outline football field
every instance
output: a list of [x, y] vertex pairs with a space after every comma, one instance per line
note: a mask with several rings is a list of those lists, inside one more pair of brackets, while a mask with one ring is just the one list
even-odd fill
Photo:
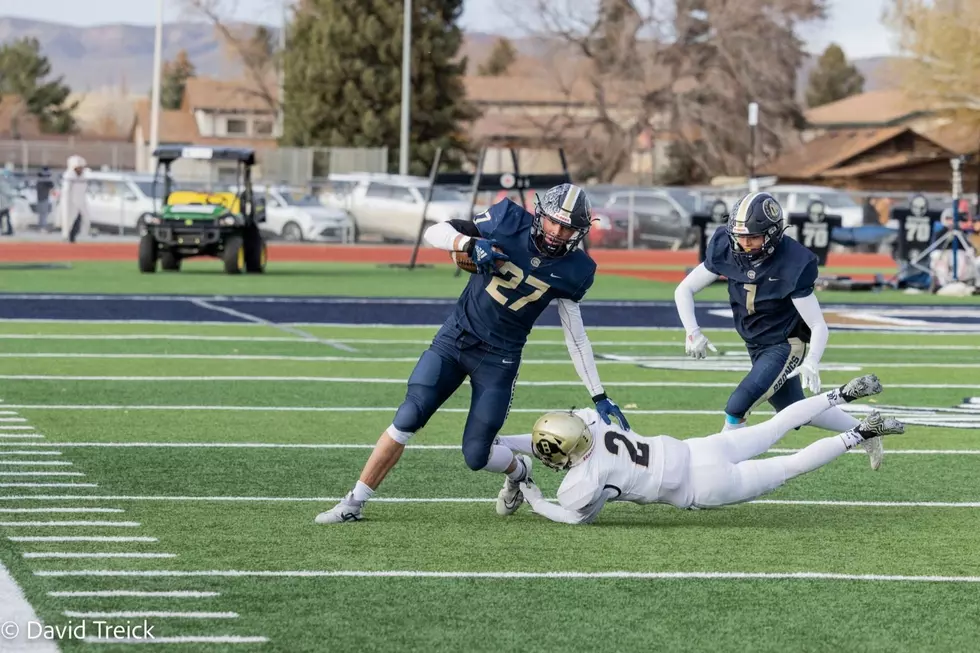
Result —
[[[865, 373], [878, 373], [886, 390], [876, 398], [846, 407], [857, 414], [876, 407], [909, 423], [905, 435], [886, 437], [884, 465], [873, 473], [863, 452], [850, 454], [758, 501], [715, 511], [683, 511], [665, 506], [609, 505], [594, 525], [575, 527], [549, 523], [525, 507], [507, 519], [493, 512], [501, 476], [467, 470], [458, 446], [470, 394], [465, 385], [415, 438], [358, 523], [318, 527], [312, 519], [346, 493], [405, 393], [405, 381], [435, 326], [313, 325], [287, 330], [271, 323], [133, 320], [0, 320], [0, 560], [46, 625], [86, 624], [86, 641], [67, 636], [57, 644], [65, 651], [128, 650], [142, 641], [99, 638], [94, 622], [151, 626], [157, 651], [791, 651], [947, 651], [973, 648], [980, 570], [976, 537], [980, 514], [980, 398], [980, 346], [976, 334], [833, 332], [821, 374], [827, 388]], [[679, 329], [591, 328], [603, 383], [640, 433], [694, 437], [718, 431], [727, 395], [749, 367], [735, 332], [721, 328], [706, 333], [722, 352], [706, 361], [687, 361]], [[561, 330], [541, 327], [532, 333], [504, 434], [527, 433], [540, 412], [591, 404], [567, 356]], [[779, 442], [780, 451], [790, 452], [827, 433], [807, 426]], [[562, 476], [537, 464], [535, 477], [547, 497], [552, 497]]]

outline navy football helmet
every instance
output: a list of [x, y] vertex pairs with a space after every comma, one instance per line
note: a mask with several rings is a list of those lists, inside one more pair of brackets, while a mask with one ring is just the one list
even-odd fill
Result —
[[[555, 257], [562, 256], [576, 249], [591, 228], [592, 218], [592, 210], [591, 203], [584, 189], [573, 184], [563, 183], [548, 190], [543, 199], [536, 194], [536, 201], [531, 233], [532, 239], [539, 252], [547, 256]], [[566, 239], [547, 233], [544, 228], [544, 219], [562, 226], [573, 229], [574, 233]]]
[[[761, 261], [772, 255], [782, 239], [785, 227], [782, 207], [768, 192], [753, 192], [743, 197], [735, 203], [729, 215], [726, 229], [735, 258], [754, 263]], [[746, 250], [738, 241], [739, 236], [763, 236], [761, 247]]]

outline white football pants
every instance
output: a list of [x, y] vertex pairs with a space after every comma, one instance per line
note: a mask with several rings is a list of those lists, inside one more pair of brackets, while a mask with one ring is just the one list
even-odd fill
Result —
[[781, 486], [789, 479], [814, 470], [832, 461], [847, 451], [847, 446], [839, 435], [821, 439], [794, 454], [755, 460], [751, 459], [766, 452], [790, 431], [808, 422], [832, 406], [828, 392], [796, 402], [761, 424], [684, 441], [690, 447], [689, 484], [687, 491], [692, 507], [701, 508], [717, 507], [752, 500]]

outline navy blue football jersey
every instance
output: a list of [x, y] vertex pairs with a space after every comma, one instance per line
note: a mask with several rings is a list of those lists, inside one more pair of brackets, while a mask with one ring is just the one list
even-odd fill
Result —
[[803, 298], [813, 293], [818, 273], [818, 260], [815, 254], [794, 239], [783, 237], [775, 252], [757, 266], [738, 261], [731, 249], [729, 238], [726, 229], [719, 229], [709, 243], [704, 265], [710, 272], [727, 278], [730, 303], [733, 311], [736, 330], [746, 343], [757, 345], [768, 345], [781, 343], [794, 336], [809, 343], [810, 331], [791, 301], [795, 298]]
[[584, 250], [577, 249], [561, 257], [550, 258], [539, 253], [531, 237], [532, 214], [507, 198], [474, 217], [473, 221], [482, 236], [491, 240], [510, 257], [493, 275], [473, 274], [458, 301], [450, 319], [488, 344], [508, 352], [519, 353], [537, 319], [553, 299], [569, 299], [579, 302], [594, 282], [596, 264]]

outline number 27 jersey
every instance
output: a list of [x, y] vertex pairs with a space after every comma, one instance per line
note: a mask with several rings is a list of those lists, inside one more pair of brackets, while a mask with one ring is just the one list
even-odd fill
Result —
[[676, 492], [687, 480], [690, 455], [687, 445], [681, 441], [668, 436], [647, 437], [622, 429], [617, 423], [605, 424], [594, 409], [582, 409], [574, 412], [587, 423], [595, 445], [583, 461], [568, 471], [559, 488], [557, 495], [560, 504], [568, 510], [583, 510], [599, 498], [604, 489], [610, 488], [618, 493], [613, 500], [642, 504], [657, 503], [670, 503]]

